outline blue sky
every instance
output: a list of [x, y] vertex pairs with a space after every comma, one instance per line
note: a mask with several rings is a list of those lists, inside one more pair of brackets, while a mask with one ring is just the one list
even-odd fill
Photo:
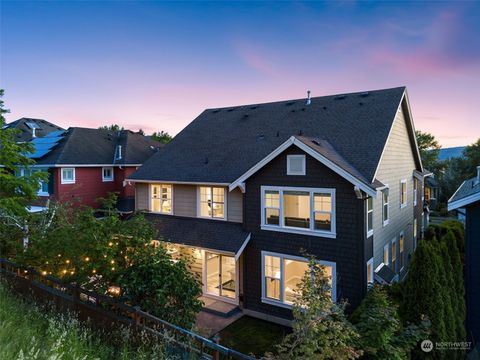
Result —
[[315, 96], [407, 85], [417, 128], [435, 134], [446, 147], [474, 142], [480, 135], [476, 105], [480, 96], [480, 2], [294, 2], [79, 2], [1, 2], [0, 7], [0, 83], [6, 92], [5, 101], [11, 112], [6, 119], [13, 120], [23, 116], [43, 118], [63, 126], [94, 127], [115, 122], [133, 129], [166, 130], [174, 135], [206, 108], [304, 97], [309, 88]]

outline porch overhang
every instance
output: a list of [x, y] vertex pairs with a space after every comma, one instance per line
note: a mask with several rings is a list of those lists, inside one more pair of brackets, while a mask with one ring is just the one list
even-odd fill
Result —
[[251, 234], [243, 229], [242, 224], [218, 220], [182, 217], [171, 215], [167, 215], [147, 213], [144, 217], [153, 225], [157, 232], [157, 240], [198, 248], [203, 249], [217, 251], [223, 253], [234, 255], [236, 260], [238, 260], [249, 241]]

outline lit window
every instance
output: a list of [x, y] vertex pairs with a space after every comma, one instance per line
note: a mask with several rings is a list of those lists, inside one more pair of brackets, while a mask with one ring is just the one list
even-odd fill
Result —
[[382, 205], [383, 221], [383, 225], [386, 226], [389, 222], [389, 193], [388, 189], [387, 189], [382, 192]]
[[396, 257], [397, 251], [396, 244], [396, 240], [393, 240], [391, 246], [391, 261], [392, 269], [395, 273], [396, 271]]
[[102, 181], [104, 182], [108, 182], [113, 181], [113, 167], [103, 167], [102, 170]]
[[61, 183], [64, 184], [71, 184], [75, 183], [75, 168], [62, 168], [61, 171]]
[[306, 173], [305, 159], [305, 155], [287, 155], [287, 175], [305, 175]]
[[286, 188], [277, 188], [264, 186], [262, 189], [262, 202], [263, 206], [262, 219], [262, 228], [266, 230], [273, 230], [298, 233], [318, 233], [319, 237], [322, 234], [332, 237], [335, 235], [335, 222], [334, 189]]
[[170, 214], [172, 213], [172, 185], [156, 184], [151, 185], [151, 211], [159, 213]]
[[387, 244], [384, 246], [383, 253], [383, 262], [385, 265], [389, 265], [389, 244]]
[[199, 203], [200, 215], [202, 217], [225, 219], [225, 188], [221, 187], [200, 187], [199, 193], [200, 193]]
[[[307, 259], [288, 255], [270, 253], [266, 252], [262, 252], [263, 264], [263, 275], [262, 298], [264, 302], [289, 306], [293, 304], [299, 295], [298, 289], [301, 282], [304, 277], [309, 270]], [[320, 261], [319, 263], [324, 266], [324, 274], [329, 280], [332, 287], [332, 298], [335, 302], [336, 292], [335, 267], [334, 263]]]
[[373, 235], [373, 200], [370, 196], [367, 200], [367, 237]]
[[400, 263], [400, 270], [402, 270], [404, 266], [404, 233], [402, 232], [401, 231], [399, 239]]
[[418, 205], [417, 204], [417, 195], [418, 181], [415, 177], [413, 180], [413, 184], [414, 190], [413, 189], [414, 202], [414, 206]]
[[367, 284], [373, 284], [374, 280], [373, 262], [373, 258], [371, 258], [367, 263]]
[[416, 250], [417, 244], [417, 235], [418, 229], [417, 218], [414, 218], [413, 227], [413, 244], [414, 250]]
[[406, 207], [407, 203], [407, 182], [406, 180], [402, 180], [400, 184], [400, 204], [401, 208], [402, 208]]

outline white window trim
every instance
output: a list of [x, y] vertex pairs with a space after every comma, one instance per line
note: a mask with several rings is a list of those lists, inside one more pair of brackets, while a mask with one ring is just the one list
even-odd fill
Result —
[[[373, 230], [374, 226], [373, 225], [374, 207], [373, 198], [371, 198], [372, 200], [372, 208], [370, 211], [368, 208], [368, 197], [366, 200], [366, 222], [367, 238], [373, 235], [374, 231]], [[368, 228], [368, 215], [371, 211], [372, 215], [372, 228], [370, 231]]]
[[[114, 180], [114, 168], [112, 167], [102, 167], [102, 182], [113, 182]], [[106, 178], [104, 175], [105, 168], [106, 169], [110, 169], [111, 173], [111, 177], [110, 178]]]
[[[407, 207], [408, 199], [408, 186], [407, 181], [406, 179], [402, 179], [400, 182], [400, 191], [399, 195], [400, 195], [399, 199], [400, 203], [400, 208], [402, 209], [406, 207]], [[403, 203], [401, 202], [403, 191], [403, 185], [405, 182], [405, 203]]]
[[[387, 201], [385, 204], [384, 199], [384, 194], [382, 191], [382, 223], [384, 227], [388, 225], [389, 224], [390, 214], [390, 205], [389, 207], [390, 201], [390, 195], [389, 190], [388, 188], [383, 191], [387, 193]], [[385, 212], [384, 214], [385, 209], [385, 205], [387, 205], [387, 218], [385, 221]]]
[[[323, 237], [330, 238], [336, 238], [336, 213], [335, 188], [316, 188], [294, 187], [261, 186], [261, 229], [264, 230], [281, 232]], [[301, 191], [310, 193], [310, 218], [311, 220], [309, 229], [303, 229], [285, 226], [284, 224], [283, 209], [283, 191]], [[314, 200], [313, 193], [329, 193], [331, 196], [331, 231], [314, 230], [314, 207]], [[280, 209], [279, 225], [274, 225], [266, 224], [265, 219], [265, 191], [279, 191]]]
[[[61, 176], [61, 184], [74, 184], [76, 180], [75, 172], [75, 168], [71, 167], [63, 167], [65, 168], [60, 168]], [[72, 170], [73, 176], [73, 180], [68, 180], [64, 179], [63, 174], [64, 170]]]
[[[266, 251], [261, 251], [261, 269], [262, 267], [261, 276], [262, 287], [261, 300], [262, 302], [268, 304], [286, 308], [291, 309], [293, 305], [283, 302], [284, 292], [284, 259], [291, 260], [302, 261], [308, 263], [308, 259], [302, 257]], [[280, 300], [271, 299], [266, 297], [265, 280], [265, 256], [271, 256], [280, 258]], [[317, 261], [320, 265], [329, 266], [332, 268], [332, 284], [331, 288], [332, 296], [332, 301], [336, 303], [337, 289], [337, 284], [336, 263], [329, 261], [319, 260]]]
[[[287, 175], [306, 175], [306, 156], [304, 155], [287, 155]], [[290, 169], [290, 159], [302, 159], [303, 166], [302, 171], [298, 172], [295, 172]]]
[[[149, 185], [149, 212], [156, 214], [173, 215], [174, 213], [174, 186], [170, 184], [158, 183], [152, 183], [150, 184]], [[171, 186], [171, 211], [169, 212], [164, 212], [160, 211], [158, 212], [153, 211], [152, 203], [153, 199], [153, 195], [152, 188], [154, 186]], [[161, 195], [161, 191], [160, 189], [160, 193]], [[161, 196], [159, 199], [161, 200]], [[161, 210], [161, 205], [160, 208]]]
[[414, 198], [413, 203], [414, 206], [417, 206], [417, 202], [418, 188], [418, 179], [414, 178], [413, 181], [413, 194]]
[[373, 282], [369, 282], [368, 279], [368, 272], [367, 275], [367, 285], [373, 284], [374, 282], [374, 272], [373, 261], [373, 257], [367, 261], [366, 266], [367, 272], [368, 270], [368, 265], [371, 265], [371, 269], [370, 274], [372, 281]]
[[[383, 252], [383, 262], [387, 267], [390, 263], [390, 243], [388, 243], [384, 245]], [[385, 260], [385, 257], [385, 250], [387, 255]]]
[[[401, 266], [399, 271], [401, 272], [404, 269], [405, 265], [405, 260], [404, 256], [405, 250], [405, 236], [404, 231], [401, 231], [399, 235], [399, 251], [398, 249], [400, 260], [400, 264]], [[400, 240], [403, 236], [403, 252], [400, 245], [401, 241]]]
[[[223, 221], [227, 221], [228, 216], [227, 214], [228, 210], [227, 203], [227, 188], [222, 186], [202, 185], [201, 186], [197, 186], [197, 217], [200, 218], [215, 220]], [[212, 212], [212, 216], [202, 216], [201, 213], [201, 203], [200, 188], [202, 187], [206, 187], [211, 189], [215, 187], [222, 188], [224, 189], [224, 217], [222, 218], [217, 217], [213, 217], [213, 210]], [[212, 198], [213, 196], [213, 190], [212, 192]]]

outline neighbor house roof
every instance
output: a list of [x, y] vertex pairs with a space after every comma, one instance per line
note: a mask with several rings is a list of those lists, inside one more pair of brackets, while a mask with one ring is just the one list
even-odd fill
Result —
[[448, 211], [463, 207], [477, 201], [480, 201], [480, 174], [479, 176], [464, 181], [461, 185], [449, 200], [448, 203]]
[[[239, 178], [290, 138], [294, 136], [353, 175], [361, 181], [369, 184], [376, 183], [374, 177], [396, 115], [405, 93], [404, 86], [390, 89], [311, 98], [310, 105], [303, 99], [205, 110], [169, 143], [132, 175], [129, 179], [140, 181], [162, 181], [230, 184]], [[421, 162], [417, 158], [417, 167], [421, 170]], [[413, 132], [411, 140], [415, 142]]]
[[4, 128], [15, 129], [19, 130], [19, 132], [15, 137], [17, 142], [23, 142], [30, 141], [33, 137], [33, 130], [35, 127], [35, 137], [43, 137], [48, 134], [55, 131], [64, 130], [64, 129], [54, 124], [42, 119], [26, 118], [22, 118], [15, 121], [9, 123], [4, 126]]
[[[36, 165], [105, 165], [109, 164], [122, 165], [128, 164], [133, 165], [140, 165], [157, 151], [161, 144], [142, 135], [128, 130], [124, 130], [117, 132], [109, 130], [73, 127], [68, 129], [62, 139], [51, 151], [41, 158], [36, 159]], [[116, 147], [121, 146], [122, 155], [121, 159], [115, 160]]]
[[192, 218], [188, 218], [176, 216], [146, 213], [145, 218], [150, 221], [161, 236], [159, 240], [201, 248], [227, 252], [233, 254], [238, 258], [250, 239], [250, 233], [244, 230], [241, 223], [236, 223], [224, 221], [211, 221], [210, 219]]

